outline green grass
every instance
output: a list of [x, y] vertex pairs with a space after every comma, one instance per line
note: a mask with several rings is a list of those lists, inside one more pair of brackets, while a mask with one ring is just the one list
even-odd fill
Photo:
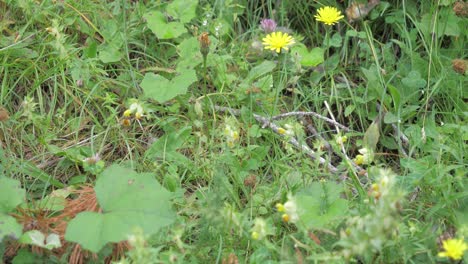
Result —
[[[468, 236], [466, 154], [467, 127], [466, 123], [467, 19], [454, 13], [454, 1], [382, 1], [363, 19], [350, 24], [346, 17], [334, 26], [325, 26], [314, 19], [317, 9], [325, 5], [334, 6], [344, 14], [353, 1], [21, 1], [0, 1], [0, 105], [10, 116], [0, 122], [0, 179], [26, 191], [25, 195], [0, 185], [0, 222], [14, 221], [8, 226], [0, 224], [0, 255], [5, 263], [26, 263], [32, 259], [46, 263], [101, 263], [105, 260], [125, 263], [320, 263], [449, 263], [450, 259], [437, 256], [443, 250], [442, 241], [452, 238], [462, 240]], [[155, 205], [140, 201], [151, 213], [157, 209], [171, 215], [171, 221], [153, 223], [161, 229], [135, 229], [114, 223], [115, 239], [102, 238], [107, 244], [90, 255], [90, 239], [68, 236], [58, 223], [78, 223], [76, 215], [87, 210], [104, 215], [110, 213], [102, 201], [103, 190], [96, 190], [97, 203], [78, 192], [97, 185], [115, 164], [139, 173], [148, 173], [163, 186], [146, 192], [157, 196], [169, 190], [171, 200]], [[262, 18], [272, 18], [295, 38], [296, 44], [279, 55], [263, 49], [261, 42], [265, 34], [258, 26]], [[37, 229], [46, 236], [53, 233], [60, 235], [61, 246], [52, 251], [18, 238], [23, 232]], [[210, 47], [205, 70], [198, 37], [204, 32], [209, 32]], [[60, 190], [68, 194], [58, 197], [64, 207], [43, 206]], [[452, 65], [454, 59], [464, 60], [465, 72], [457, 72]], [[120, 217], [137, 219], [137, 213], [130, 210]], [[118, 206], [128, 201], [121, 197], [115, 197]], [[340, 145], [337, 135], [346, 136], [347, 140]], [[366, 162], [358, 165], [359, 156], [365, 156]], [[129, 173], [116, 173], [115, 177], [128, 177]]]

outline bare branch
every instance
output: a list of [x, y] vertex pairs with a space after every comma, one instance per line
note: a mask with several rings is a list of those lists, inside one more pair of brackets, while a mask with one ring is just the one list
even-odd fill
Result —
[[[308, 146], [300, 143], [298, 141], [295, 137], [289, 137], [291, 136], [286, 137], [278, 132], [279, 126], [272, 122], [268, 119], [262, 116], [253, 113], [253, 116], [258, 122], [262, 123], [263, 127], [268, 127], [272, 130], [277, 134], [287, 139], [290, 144], [301, 151], [314, 160], [317, 160], [321, 164], [327, 167], [331, 172], [336, 173], [338, 172], [338, 169], [322, 157], [318, 157], [314, 151]], [[219, 106], [214, 106], [215, 110], [226, 113], [227, 112], [237, 116], [241, 114], [240, 110]]]
[[310, 111], [306, 112], [300, 111], [296, 112], [290, 112], [277, 115], [272, 117], [271, 120], [276, 120], [292, 116], [297, 116], [301, 117], [308, 116], [312, 116], [319, 119], [323, 120], [335, 126], [340, 128], [344, 131], [346, 132], [350, 132], [352, 130], [347, 127], [329, 118], [323, 116], [317, 113]]

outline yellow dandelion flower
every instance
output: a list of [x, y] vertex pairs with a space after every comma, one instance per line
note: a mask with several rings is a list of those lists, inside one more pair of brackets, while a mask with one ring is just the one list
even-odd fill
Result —
[[464, 251], [468, 250], [468, 245], [461, 239], [449, 239], [444, 241], [442, 246], [444, 250], [443, 252], [439, 252], [438, 255], [440, 257], [448, 257], [454, 260], [459, 260], [463, 257]]
[[334, 7], [326, 6], [325, 7], [319, 8], [317, 12], [317, 15], [313, 16], [317, 19], [315, 20], [322, 22], [327, 25], [333, 25], [338, 22], [338, 21], [344, 17], [338, 9]]
[[280, 53], [282, 49], [286, 51], [288, 50], [289, 46], [295, 43], [293, 37], [286, 33], [280, 32], [274, 32], [269, 34], [264, 38], [263, 39], [263, 44], [265, 49], [271, 50], [277, 52], [275, 53]]

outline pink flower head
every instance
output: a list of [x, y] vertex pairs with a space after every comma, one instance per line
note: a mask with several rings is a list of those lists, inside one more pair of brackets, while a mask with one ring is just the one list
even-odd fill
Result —
[[277, 26], [277, 23], [272, 19], [264, 19], [260, 22], [260, 26], [262, 30], [266, 33], [270, 33], [275, 31]]

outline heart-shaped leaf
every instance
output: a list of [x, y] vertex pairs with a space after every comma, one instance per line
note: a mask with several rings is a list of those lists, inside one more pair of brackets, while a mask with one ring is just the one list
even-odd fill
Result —
[[179, 22], [168, 22], [167, 19], [163, 13], [156, 11], [152, 11], [147, 13], [142, 17], [147, 20], [148, 28], [160, 39], [171, 39], [176, 38], [188, 31], [185, 28], [183, 23]]
[[0, 242], [2, 242], [3, 238], [7, 236], [12, 238], [17, 240], [20, 236], [22, 232], [23, 226], [17, 223], [16, 219], [11, 216], [4, 214], [0, 213]]
[[174, 0], [168, 5], [166, 10], [168, 14], [169, 14], [175, 18], [179, 19], [182, 23], [187, 23], [191, 21], [196, 15], [196, 10], [198, 3], [198, 1], [190, 0], [192, 1], [180, 0]]
[[174, 79], [169, 80], [160, 75], [157, 75], [153, 73], [147, 73], [142, 81], [140, 85], [143, 89], [145, 96], [153, 99], [161, 103], [163, 103], [181, 94], [185, 94], [189, 86], [197, 80], [196, 74], [194, 70], [187, 70], [172, 78]]
[[24, 201], [25, 195], [25, 190], [21, 188], [19, 180], [12, 179], [5, 177], [0, 177], [0, 213], [8, 213], [22, 202]]
[[170, 224], [175, 220], [175, 215], [171, 207], [170, 198], [171, 194], [160, 185], [154, 178], [153, 174], [143, 173], [137, 173], [127, 168], [122, 167], [118, 165], [113, 165], [105, 170], [96, 181], [95, 190], [98, 202], [104, 213], [88, 212], [82, 212], [69, 222], [66, 232], [65, 238], [70, 241], [79, 243], [82, 247], [93, 252], [98, 252], [103, 246], [109, 242], [117, 242], [125, 240], [133, 232], [135, 228], [141, 228], [145, 234], [149, 235], [155, 233], [161, 228]]

